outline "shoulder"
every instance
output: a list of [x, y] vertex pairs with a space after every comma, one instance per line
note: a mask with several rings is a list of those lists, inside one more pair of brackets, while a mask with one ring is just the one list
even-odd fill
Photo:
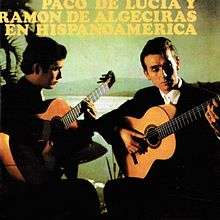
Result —
[[220, 81], [212, 82], [202, 82], [198, 81], [197, 83], [194, 83], [194, 86], [199, 88], [203, 88], [202, 89], [212, 93], [219, 94], [220, 94]]
[[151, 98], [159, 95], [159, 91], [158, 88], [157, 88], [154, 86], [149, 86], [151, 87], [147, 87], [139, 90], [135, 93], [134, 98], [151, 97], [149, 98], [153, 99]]
[[198, 100], [205, 100], [215, 97], [217, 93], [215, 92], [213, 91], [215, 90], [208, 89], [205, 87], [201, 86], [196, 83], [188, 83], [184, 82], [181, 90], [182, 90], [183, 93], [186, 94], [192, 98], [194, 97], [195, 98]]

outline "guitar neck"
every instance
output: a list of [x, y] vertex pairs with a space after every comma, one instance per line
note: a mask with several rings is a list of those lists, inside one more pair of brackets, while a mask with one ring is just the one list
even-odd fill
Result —
[[69, 128], [69, 127], [71, 124], [73, 122], [82, 114], [84, 109], [83, 108], [83, 102], [87, 99], [89, 99], [93, 101], [94, 102], [99, 99], [99, 97], [107, 93], [109, 90], [108, 84], [106, 83], [107, 82], [103, 83], [97, 88], [93, 91], [87, 96], [79, 103], [68, 112], [61, 118], [62, 123], [64, 124], [65, 128]]
[[[166, 137], [171, 134], [172, 134], [181, 129], [202, 118], [203, 118], [207, 109], [207, 107], [212, 100], [212, 99], [209, 100], [195, 107], [180, 115], [175, 118], [174, 118], [169, 121], [162, 124], [156, 128], [160, 138], [162, 139]], [[218, 95], [214, 98], [220, 101], [220, 95]]]

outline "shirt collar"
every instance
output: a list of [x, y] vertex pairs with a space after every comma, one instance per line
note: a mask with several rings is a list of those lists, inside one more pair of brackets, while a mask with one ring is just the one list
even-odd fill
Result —
[[177, 104], [178, 101], [180, 96], [180, 92], [179, 90], [182, 85], [182, 79], [178, 77], [178, 80], [177, 89], [174, 89], [170, 91], [170, 92], [166, 94], [161, 91], [162, 90], [159, 90], [161, 95], [164, 100], [165, 104]]

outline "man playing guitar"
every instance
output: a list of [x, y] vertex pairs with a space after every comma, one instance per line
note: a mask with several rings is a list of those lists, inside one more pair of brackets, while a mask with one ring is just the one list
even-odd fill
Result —
[[[128, 100], [117, 109], [103, 116], [97, 120], [97, 130], [113, 148], [118, 163], [126, 178], [109, 181], [105, 186], [104, 193], [107, 208], [112, 219], [213, 219], [219, 208], [219, 195], [220, 177], [219, 173], [220, 167], [220, 142], [215, 134], [219, 135], [219, 115], [216, 110], [220, 99], [219, 93], [214, 93], [185, 82], [179, 75], [180, 61], [176, 48], [170, 40], [164, 37], [156, 37], [146, 43], [141, 53], [140, 58], [144, 74], [148, 80], [152, 81], [153, 86], [139, 90], [132, 99]], [[204, 117], [207, 110], [206, 116], [209, 122]], [[211, 126], [215, 129], [216, 133], [212, 130]], [[212, 104], [212, 98], [216, 99]]]
[[[59, 217], [59, 219], [73, 218], [75, 215], [79, 215], [86, 219], [89, 217], [99, 218], [99, 202], [95, 188], [88, 181], [81, 179], [76, 179], [77, 164], [71, 164], [71, 156], [83, 146], [87, 146], [90, 142], [93, 134], [91, 127], [92, 122], [95, 117], [95, 111], [93, 103], [89, 100], [85, 100], [84, 113], [85, 120], [76, 120], [72, 122], [69, 118], [65, 119], [70, 122], [68, 128], [59, 118], [71, 111], [71, 107], [63, 100], [58, 99], [52, 100], [44, 100], [42, 94], [42, 89], [53, 89], [62, 77], [61, 69], [63, 68], [65, 59], [67, 54], [66, 48], [52, 39], [45, 37], [38, 37], [29, 43], [24, 53], [21, 68], [25, 75], [19, 81], [16, 85], [10, 86], [5, 86], [2, 90], [2, 123], [1, 144], [8, 146], [1, 151], [1, 153], [7, 153], [0, 158], [4, 161], [10, 160], [11, 164], [5, 164], [8, 168], [9, 175], [5, 178], [5, 185], [7, 183], [9, 199], [5, 201], [6, 212], [10, 219], [51, 219]], [[50, 155], [56, 159], [48, 164], [45, 160]], [[67, 175], [67, 179], [60, 179], [63, 172]], [[11, 155], [7, 154], [10, 145]], [[19, 170], [12, 169], [14, 165]], [[16, 173], [15, 178], [12, 177], [14, 172]]]

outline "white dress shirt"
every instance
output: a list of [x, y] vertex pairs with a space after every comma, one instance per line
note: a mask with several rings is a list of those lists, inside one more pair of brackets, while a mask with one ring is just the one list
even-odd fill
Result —
[[[178, 83], [177, 87], [178, 89], [174, 89], [170, 91], [170, 92], [166, 94], [164, 93], [160, 90], [159, 90], [161, 95], [163, 99], [165, 104], [171, 104], [176, 105], [179, 99], [180, 95], [180, 91], [178, 90], [181, 86], [182, 84], [182, 79], [180, 78], [178, 79]], [[217, 138], [220, 140], [220, 135], [219, 137], [216, 133]]]
[[159, 90], [161, 95], [164, 100], [164, 103], [167, 104], [172, 104], [176, 105], [179, 99], [180, 95], [180, 91], [178, 90], [181, 86], [182, 86], [182, 79], [180, 78], [178, 78], [178, 82], [177, 87], [178, 89], [176, 89], [171, 90], [170, 92], [166, 94], [164, 93], [160, 90]]

